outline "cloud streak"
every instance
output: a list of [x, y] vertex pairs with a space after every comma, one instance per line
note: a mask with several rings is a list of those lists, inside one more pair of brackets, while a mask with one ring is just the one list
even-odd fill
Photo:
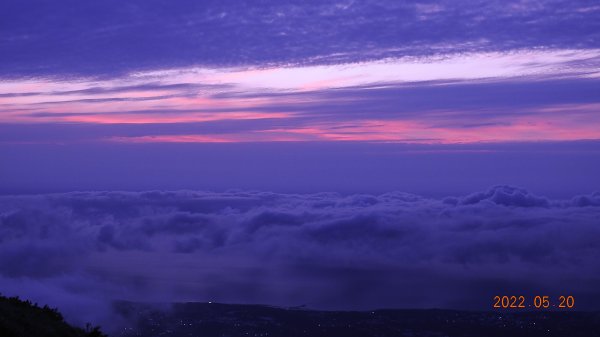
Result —
[[[260, 142], [293, 141], [492, 142], [598, 139], [598, 83], [600, 64], [598, 26], [600, 9], [586, 1], [471, 1], [399, 1], [323, 2], [269, 1], [254, 5], [211, 1], [205, 2], [181, 1], [175, 6], [154, 0], [124, 5], [110, 1], [100, 4], [69, 2], [51, 5], [41, 2], [8, 1], [0, 6], [0, 122], [8, 128], [29, 128], [28, 124], [46, 123], [50, 127], [104, 124], [114, 126], [112, 134], [94, 140], [82, 133], [79, 141], [122, 142]], [[188, 132], [122, 133], [122, 124], [184, 124]], [[218, 134], [203, 131], [207, 127], [192, 128], [201, 123], [232, 125]], [[38, 141], [26, 136], [10, 141], [28, 143]], [[73, 23], [68, 26], [61, 24], [66, 19]]]
[[478, 1], [347, 1], [267, 1], [260, 4], [241, 4], [231, 1], [179, 1], [176, 7], [161, 1], [134, 1], [127, 5], [113, 0], [94, 4], [70, 1], [59, 4], [49, 4], [42, 1], [5, 1], [0, 8], [2, 27], [0, 38], [1, 77], [64, 76], [90, 77], [115, 76], [148, 69], [200, 66], [214, 67], [279, 65], [330, 64], [350, 63], [409, 55], [416, 56], [479, 51], [499, 51], [545, 47], [566, 49], [571, 48], [598, 48], [598, 6], [586, 0], [570, 1], [486, 1], [484, 5]]
[[[113, 134], [92, 141], [147, 142], [378, 141], [414, 142], [419, 141], [454, 142], [598, 139], [597, 98], [600, 52], [596, 27], [600, 10], [585, 1], [569, 2], [557, 1], [471, 2], [341, 2], [298, 3], [294, 1], [268, 2], [252, 6], [221, 2], [180, 2], [166, 10], [162, 1], [93, 4], [67, 3], [53, 6], [34, 0], [24, 12], [21, 2], [8, 1], [0, 9], [3, 25], [0, 41], [0, 123], [20, 126], [34, 123], [61, 124], [183, 124], [229, 122], [234, 126], [218, 135], [203, 133], [202, 128], [183, 133], [120, 134], [121, 126], [115, 126]], [[281, 119], [274, 127], [251, 129], [266, 120]], [[57, 23], [66, 18], [80, 18], [67, 27]], [[247, 121], [246, 132], [237, 132], [235, 127]], [[25, 136], [15, 142], [35, 142]], [[82, 133], [82, 141], [91, 139]]]
[[[27, 130], [35, 128], [68, 128], [73, 135], [83, 129], [100, 129], [99, 124], [106, 124], [103, 138], [80, 132], [79, 141], [182, 142], [206, 142], [215, 139], [232, 142], [281, 141], [323, 141], [332, 140], [434, 142], [444, 143], [516, 140], [520, 141], [598, 139], [598, 99], [599, 81], [595, 79], [556, 78], [552, 79], [527, 78], [519, 79], [468, 81], [441, 81], [376, 84], [304, 91], [261, 90], [254, 92], [231, 84], [216, 91], [188, 91], [196, 86], [190, 84], [140, 85], [115, 88], [124, 97], [112, 96], [111, 89], [100, 90], [96, 83], [90, 90], [101, 94], [96, 98], [80, 87], [77, 92], [85, 91], [88, 98], [73, 99], [69, 91], [68, 100], [56, 98], [52, 102], [46, 97], [43, 102], [18, 102], [15, 97], [4, 97], [2, 125], [6, 130], [0, 140], [7, 142], [29, 142], [44, 141], [43, 133], [32, 138]], [[35, 95], [20, 96], [24, 99], [40, 98], [39, 92], [30, 92]], [[161, 96], [153, 96], [151, 88], [159, 88]], [[142, 87], [139, 97], [130, 91]]]

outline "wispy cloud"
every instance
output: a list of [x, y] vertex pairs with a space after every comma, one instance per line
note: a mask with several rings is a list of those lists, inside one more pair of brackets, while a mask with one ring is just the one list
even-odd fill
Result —
[[[78, 82], [73, 90], [64, 90], [68, 83], [42, 82], [18, 85], [14, 82], [3, 84], [18, 89], [0, 99], [1, 120], [7, 127], [26, 130], [29, 124], [45, 123], [49, 127], [69, 123], [76, 129], [85, 124], [104, 124], [114, 129], [101, 138], [92, 138], [83, 132], [80, 140], [135, 142], [200, 142], [213, 140], [226, 142], [339, 140], [434, 142], [449, 143], [458, 142], [596, 139], [600, 138], [598, 113], [600, 81], [586, 73], [583, 77], [568, 70], [564, 75], [561, 68], [550, 64], [546, 75], [522, 75], [520, 71], [489, 78], [467, 79], [444, 78], [444, 73], [427, 81], [382, 81], [392, 78], [383, 71], [380, 82], [372, 82], [375, 74], [363, 78], [365, 82], [337, 83], [335, 87], [307, 88], [301, 83], [283, 87], [253, 86], [251, 77], [263, 71], [251, 71], [245, 76], [231, 76], [227, 71], [221, 74], [231, 82], [216, 80], [221, 73], [214, 71], [207, 77], [200, 76], [193, 82], [196, 70], [160, 73], [161, 84], [143, 81], [148, 77], [156, 81], [156, 74], [126, 78], [131, 84], [112, 87], [113, 82]], [[181, 124], [180, 131], [169, 133], [174, 127], [159, 128], [141, 127], [150, 133], [123, 134], [120, 124], [158, 125]], [[21, 138], [4, 137], [5, 141], [25, 142], [34, 140], [24, 132]], [[222, 126], [210, 131], [216, 123]], [[38, 89], [46, 86], [48, 91]], [[32, 86], [38, 90], [30, 92]]]
[[[165, 142], [319, 140], [399, 141], [432, 140], [450, 142], [597, 139], [598, 120], [596, 111], [600, 56], [598, 26], [600, 11], [587, 1], [456, 1], [414, 2], [382, 1], [298, 3], [285, 0], [253, 4], [183, 1], [167, 9], [157, 1], [131, 2], [127, 6], [111, 1], [95, 4], [75, 2], [53, 4], [6, 1], [0, 7], [0, 124], [27, 128], [24, 124], [114, 125], [123, 124], [187, 124], [185, 132], [122, 133], [122, 126], [95, 141]], [[217, 122], [232, 125], [207, 135], [206, 126]], [[29, 142], [31, 137], [24, 134], [17, 142]], [[244, 133], [239, 131], [240, 124], [246, 124]], [[80, 140], [91, 140], [84, 133]]]
[[441, 0], [437, 1], [321, 1], [317, 2], [267, 1], [256, 4], [241, 4], [229, 1], [179, 1], [177, 6], [165, 6], [159, 1], [133, 1], [125, 6], [114, 0], [91, 4], [74, 1], [48, 4], [44, 2], [8, 0], [2, 3], [0, 20], [3, 24], [0, 37], [0, 77], [56, 76], [113, 77], [137, 71], [195, 66], [213, 67], [352, 63], [407, 55], [420, 56], [457, 52], [500, 51], [546, 47], [565, 49], [574, 48], [598, 48], [598, 19], [600, 12], [594, 4], [584, 0], [502, 1]]

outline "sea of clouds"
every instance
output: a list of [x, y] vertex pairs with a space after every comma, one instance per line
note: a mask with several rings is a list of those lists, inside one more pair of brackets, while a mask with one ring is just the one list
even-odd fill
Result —
[[578, 196], [568, 200], [551, 200], [514, 187], [499, 186], [461, 197], [434, 199], [398, 192], [375, 195], [343, 195], [334, 193], [294, 194], [243, 191], [213, 192], [182, 191], [116, 192], [79, 192], [59, 194], [0, 196], [0, 294], [16, 295], [59, 308], [74, 323], [92, 322], [112, 326], [117, 321], [111, 307], [115, 299], [145, 302], [210, 301], [236, 303], [260, 303], [285, 306], [306, 305], [313, 308], [334, 309], [367, 309], [384, 307], [490, 309], [493, 295], [575, 295], [581, 308], [598, 309], [600, 274], [600, 193]]

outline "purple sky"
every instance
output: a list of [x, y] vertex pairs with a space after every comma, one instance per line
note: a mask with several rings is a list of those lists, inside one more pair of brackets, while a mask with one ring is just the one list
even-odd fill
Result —
[[5, 159], [0, 169], [0, 193], [112, 189], [211, 189], [246, 188], [285, 191], [379, 192], [401, 190], [434, 195], [466, 193], [498, 184], [516, 184], [545, 194], [563, 197], [600, 189], [596, 140], [600, 138], [600, 25], [600, 7], [593, 1], [522, 1], [359, 1], [273, 1], [256, 5], [227, 1], [148, 1], [87, 3], [81, 2], [3, 1], [0, 8], [0, 154]]
[[[0, 10], [0, 291], [50, 302], [58, 300], [74, 320], [103, 318], [108, 311], [79, 312], [82, 304], [100, 308], [136, 289], [131, 299], [174, 300], [214, 300], [299, 305], [301, 301], [325, 308], [424, 307], [486, 308], [492, 291], [567, 291], [598, 300], [598, 250], [589, 239], [598, 235], [600, 173], [600, 6], [597, 1], [572, 0], [410, 1], [155, 1], [42, 1], [2, 0]], [[166, 268], [172, 275], [161, 281], [152, 276]], [[449, 286], [433, 299], [426, 295], [444, 284]], [[368, 287], [362, 298], [351, 295]], [[177, 266], [165, 266], [165, 261], [179, 261]], [[231, 266], [217, 272], [218, 263]], [[587, 301], [588, 309], [600, 302]], [[543, 282], [533, 274], [544, 273]]]

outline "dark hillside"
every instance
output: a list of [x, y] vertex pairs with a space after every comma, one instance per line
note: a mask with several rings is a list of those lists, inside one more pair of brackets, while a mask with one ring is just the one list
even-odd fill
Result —
[[80, 328], [74, 327], [65, 322], [63, 316], [55, 309], [51, 308], [46, 305], [42, 307], [29, 301], [22, 300], [17, 297], [8, 297], [0, 296], [0, 336], [5, 337], [107, 337], [100, 331], [99, 327], [92, 327], [88, 325], [85, 330]]

